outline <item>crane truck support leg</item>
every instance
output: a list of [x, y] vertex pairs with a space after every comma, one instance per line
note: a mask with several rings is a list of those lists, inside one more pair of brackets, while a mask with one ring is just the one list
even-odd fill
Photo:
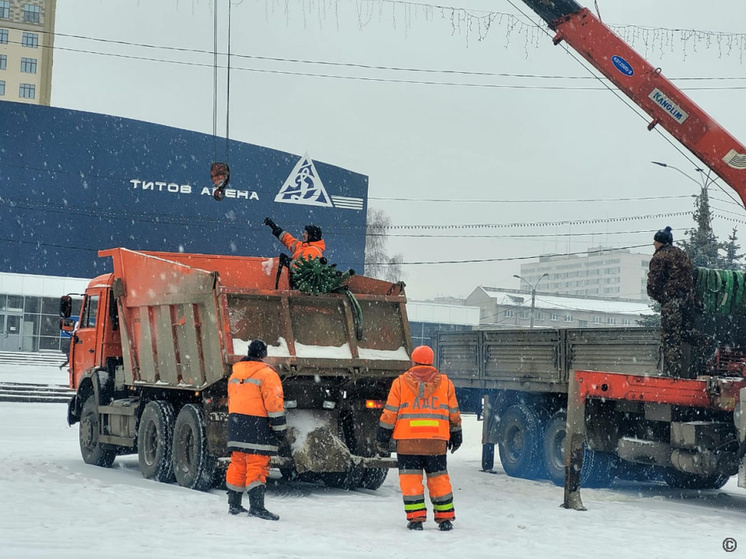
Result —
[[580, 479], [583, 462], [584, 428], [585, 418], [585, 392], [581, 385], [583, 378], [578, 379], [578, 373], [573, 371], [570, 375], [568, 394], [567, 421], [564, 455], [565, 461], [565, 475], [563, 508], [583, 511], [587, 510], [583, 505], [580, 492]]
[[739, 395], [739, 400], [734, 415], [736, 426], [738, 432], [740, 445], [739, 454], [740, 461], [738, 475], [738, 487], [746, 488], [746, 388], [741, 388]]

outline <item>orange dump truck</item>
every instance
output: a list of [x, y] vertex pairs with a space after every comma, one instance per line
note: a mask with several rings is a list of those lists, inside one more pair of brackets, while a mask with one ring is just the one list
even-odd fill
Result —
[[288, 443], [272, 461], [285, 477], [317, 481], [336, 487], [378, 489], [394, 461], [375, 457], [374, 444], [379, 415], [393, 378], [408, 368], [411, 346], [403, 286], [360, 276], [351, 276], [342, 291], [311, 296], [288, 288], [286, 275], [275, 288], [279, 259], [172, 253], [139, 252], [118, 248], [99, 252], [99, 256], [113, 258], [113, 272], [92, 279], [83, 297], [78, 324], [72, 324], [72, 297], [64, 296], [61, 301], [62, 329], [74, 333], [70, 353], [70, 385], [77, 392], [68, 405], [68, 423], [80, 423], [80, 451], [86, 463], [109, 467], [118, 455], [137, 453], [143, 476], [204, 491], [219, 480], [227, 463], [227, 382], [233, 364], [246, 355], [249, 341], [259, 338], [268, 344], [267, 362], [275, 368], [283, 381], [289, 428]]

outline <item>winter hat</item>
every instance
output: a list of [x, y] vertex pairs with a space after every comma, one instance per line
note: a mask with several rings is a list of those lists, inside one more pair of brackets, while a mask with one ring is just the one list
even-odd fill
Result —
[[663, 244], [673, 244], [673, 236], [671, 232], [672, 230], [670, 226], [668, 226], [664, 229], [660, 230], [656, 232], [654, 236], [654, 240]]
[[255, 339], [249, 344], [248, 351], [248, 357], [261, 359], [267, 357], [267, 345], [263, 340], [259, 339]]
[[304, 230], [308, 233], [308, 242], [314, 242], [322, 240], [322, 232], [321, 228], [312, 224], [310, 224], [305, 226]]

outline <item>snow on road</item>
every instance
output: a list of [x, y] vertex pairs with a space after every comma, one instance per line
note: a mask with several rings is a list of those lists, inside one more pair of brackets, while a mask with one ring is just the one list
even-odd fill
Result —
[[[746, 557], [746, 490], [736, 487], [735, 477], [722, 490], [701, 492], [674, 490], [665, 486], [617, 482], [612, 489], [582, 490], [587, 512], [561, 510], [563, 491], [550, 483], [509, 478], [496, 466], [497, 474], [480, 473], [480, 424], [473, 415], [465, 416], [465, 445], [448, 459], [458, 517], [453, 532], [440, 533], [431, 521], [421, 533], [406, 531], [396, 474], [392, 471], [381, 490], [350, 492], [308, 484], [291, 484], [279, 480], [268, 488], [267, 507], [281, 516], [279, 523], [228, 515], [225, 492], [217, 489], [202, 493], [141, 478], [135, 456], [118, 457], [110, 470], [83, 464], [79, 454], [77, 426], [67, 427], [65, 404], [0, 403], [0, 558], [188, 558], [259, 557], [272, 558], [425, 557], [576, 558], [580, 557], [649, 558]], [[12, 371], [0, 366], [0, 381], [32, 381], [64, 383], [66, 375], [47, 369], [34, 372], [31, 367], [17, 367]], [[730, 536], [740, 545], [734, 553], [725, 553], [722, 542]]]

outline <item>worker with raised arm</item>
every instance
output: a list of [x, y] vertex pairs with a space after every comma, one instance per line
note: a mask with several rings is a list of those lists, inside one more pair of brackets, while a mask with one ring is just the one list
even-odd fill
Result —
[[320, 227], [312, 224], [306, 225], [303, 231], [301, 241], [295, 238], [276, 224], [270, 217], [264, 219], [264, 224], [270, 227], [274, 236], [278, 238], [280, 241], [292, 254], [289, 260], [282, 263], [290, 266], [295, 265], [298, 260], [302, 258], [309, 260], [313, 258], [321, 258], [325, 249], [325, 242], [322, 237], [322, 231]]
[[453, 383], [433, 366], [434, 354], [432, 349], [426, 346], [419, 346], [412, 351], [413, 366], [393, 381], [379, 424], [376, 446], [378, 454], [385, 456], [389, 455], [389, 444], [392, 437], [396, 442], [396, 447], [400, 486], [402, 492], [408, 529], [421, 531], [427, 515], [422, 474], [426, 475], [428, 492], [434, 511], [434, 519], [441, 531], [452, 530], [455, 517], [452, 489], [447, 469], [447, 450], [456, 451], [462, 443], [461, 419]]
[[[249, 344], [247, 356], [235, 364], [228, 382], [228, 449], [232, 451], [230, 464], [226, 474], [226, 486], [228, 491], [229, 513], [235, 515], [246, 512], [251, 516], [267, 520], [278, 520], [279, 516], [267, 510], [264, 504], [267, 478], [269, 474], [270, 456], [277, 454], [279, 444], [284, 440], [287, 428], [284, 407], [283, 388], [278, 374], [262, 360], [268, 355], [265, 341], [256, 339]], [[248, 512], [241, 504], [244, 491], [248, 491], [250, 506]]]

